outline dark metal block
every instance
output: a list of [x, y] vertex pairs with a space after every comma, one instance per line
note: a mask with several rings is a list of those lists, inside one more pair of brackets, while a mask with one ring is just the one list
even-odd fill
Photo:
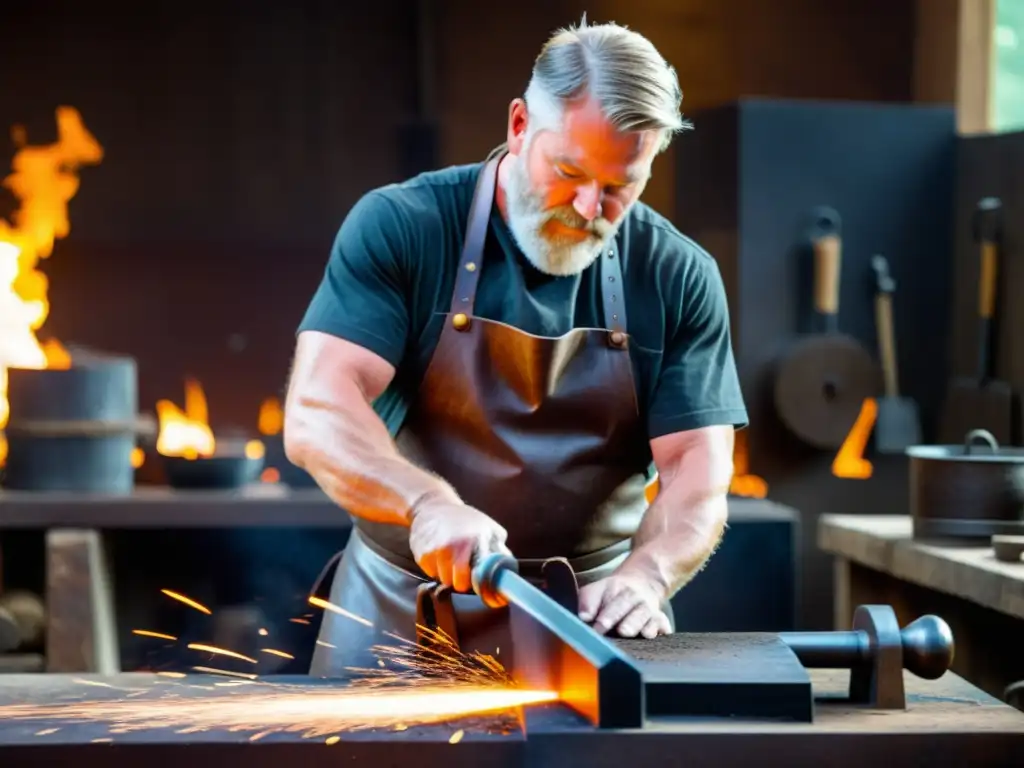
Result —
[[615, 643], [636, 661], [644, 678], [647, 716], [735, 717], [813, 722], [813, 695], [810, 678], [797, 657], [777, 635], [755, 633], [745, 634], [678, 633], [653, 639], [620, 639]]

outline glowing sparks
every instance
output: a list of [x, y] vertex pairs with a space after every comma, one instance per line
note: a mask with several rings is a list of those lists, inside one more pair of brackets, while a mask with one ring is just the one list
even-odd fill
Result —
[[315, 596], [309, 596], [308, 601], [310, 605], [329, 611], [362, 624], [369, 627], [373, 627], [373, 623], [362, 617], [360, 617], [327, 601]]
[[309, 687], [255, 683], [247, 687], [199, 697], [166, 695], [157, 698], [98, 700], [41, 705], [13, 705], [0, 708], [0, 719], [21, 721], [46, 720], [51, 724], [66, 722], [105, 723], [112, 732], [127, 733], [158, 728], [173, 729], [180, 734], [206, 731], [253, 732], [252, 741], [273, 733], [293, 733], [308, 738], [334, 737], [341, 732], [378, 728], [403, 731], [406, 723], [435, 724], [470, 716], [508, 713], [521, 707], [556, 700], [555, 692], [512, 689], [498, 687], [442, 684], [383, 690], [373, 688]]
[[454, 684], [513, 687], [515, 683], [498, 660], [492, 656], [476, 651], [468, 654], [462, 651], [451, 637], [444, 632], [417, 625], [418, 630], [425, 642], [421, 644], [391, 633], [385, 633], [396, 641], [398, 645], [374, 645], [371, 650], [377, 657], [381, 668], [348, 668], [359, 677], [351, 683], [354, 687], [371, 686], [412, 685], [443, 679]]
[[260, 649], [262, 653], [277, 656], [285, 659], [294, 660], [295, 657], [293, 655], [286, 652], [275, 649], [267, 648], [263, 648], [265, 649]]
[[[326, 685], [273, 682], [257, 675], [208, 666], [192, 666], [201, 676], [161, 671], [140, 687], [120, 688], [104, 681], [76, 678], [76, 682], [104, 689], [80, 699], [46, 704], [0, 706], [0, 720], [44, 721], [38, 735], [55, 733], [61, 724], [86, 722], [105, 725], [108, 736], [158, 729], [171, 729], [180, 735], [209, 731], [248, 733], [251, 742], [276, 734], [294, 734], [336, 745], [344, 732], [374, 728], [400, 732], [414, 726], [460, 721], [463, 726], [475, 717], [506, 718], [522, 707], [558, 700], [556, 691], [526, 690], [518, 686], [494, 657], [479, 653], [466, 653], [445, 633], [417, 626], [421, 643], [387, 632], [394, 644], [372, 646], [378, 666], [367, 669], [349, 668], [354, 680]], [[133, 634], [180, 643], [192, 651], [258, 665], [258, 659], [232, 650], [145, 629], [135, 629]], [[371, 623], [324, 600], [310, 596], [309, 604], [372, 627]], [[210, 609], [179, 593], [164, 589], [161, 593], [210, 616]], [[295, 656], [281, 649], [260, 647], [259, 653], [291, 660]], [[461, 726], [448, 740], [455, 745], [465, 737]], [[253, 631], [264, 638], [271, 633], [264, 627]]]
[[255, 664], [259, 662], [255, 659], [227, 649], [200, 643], [190, 643], [186, 646], [191, 650], [201, 651], [233, 658]]
[[133, 629], [132, 633], [139, 636], [161, 639], [172, 641], [178, 640], [175, 636], [148, 630]]
[[[242, 678], [249, 680], [256, 680], [258, 675], [250, 673], [244, 673], [236, 672], [203, 666], [193, 666], [192, 669], [196, 672]], [[179, 676], [186, 677], [184, 674]]]
[[161, 593], [201, 612], [208, 615], [212, 615], [211, 610], [205, 606], [179, 593], [166, 589], [160, 589]]

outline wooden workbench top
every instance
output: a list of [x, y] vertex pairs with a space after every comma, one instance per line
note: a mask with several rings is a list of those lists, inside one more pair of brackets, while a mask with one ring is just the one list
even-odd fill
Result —
[[930, 541], [926, 543], [912, 539], [912, 522], [910, 516], [863, 516], [826, 514], [819, 518], [817, 537], [818, 546], [823, 550], [863, 566], [927, 588], [952, 595], [1017, 618], [1024, 619], [1024, 563], [1004, 563], [995, 559], [991, 546], [972, 543]]

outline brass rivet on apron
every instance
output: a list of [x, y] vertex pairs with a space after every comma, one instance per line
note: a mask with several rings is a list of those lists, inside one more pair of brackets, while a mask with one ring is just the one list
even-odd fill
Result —
[[465, 265], [465, 269], [470, 272], [472, 272], [476, 270], [476, 264], [473, 262], [469, 262]]
[[464, 330], [469, 327], [470, 321], [468, 316], [463, 313], [459, 313], [453, 316], [452, 321], [453, 327], [457, 330]]
[[611, 334], [610, 339], [613, 345], [619, 347], [623, 346], [625, 342], [625, 336], [622, 332], [616, 331]]

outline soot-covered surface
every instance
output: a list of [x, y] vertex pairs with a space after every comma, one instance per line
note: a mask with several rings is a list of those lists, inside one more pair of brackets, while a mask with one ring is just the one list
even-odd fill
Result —
[[678, 633], [651, 639], [623, 639], [617, 641], [621, 648], [640, 663], [646, 683], [647, 712], [651, 715], [672, 715], [763, 718], [810, 722], [813, 717], [813, 691], [808, 673], [792, 651], [776, 635], [769, 633]]

